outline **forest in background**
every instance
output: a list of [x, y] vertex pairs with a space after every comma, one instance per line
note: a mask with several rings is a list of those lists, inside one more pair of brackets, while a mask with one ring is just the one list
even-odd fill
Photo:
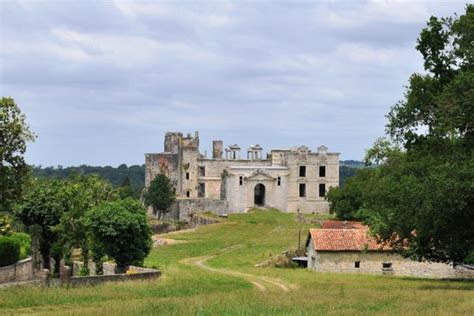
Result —
[[[33, 173], [36, 178], [55, 178], [64, 179], [69, 177], [74, 174], [82, 174], [86, 175], [91, 174], [97, 174], [102, 178], [111, 182], [111, 184], [115, 187], [123, 186], [124, 182], [130, 181], [129, 182], [134, 192], [141, 192], [144, 186], [145, 170], [145, 165], [130, 165], [122, 164], [117, 167], [107, 166], [94, 166], [84, 165], [69, 167], [58, 166], [56, 167], [52, 167], [33, 166]], [[345, 160], [340, 162], [340, 181], [339, 179], [340, 186], [343, 186], [347, 179], [355, 174], [356, 170], [364, 167], [364, 163], [356, 160]]]

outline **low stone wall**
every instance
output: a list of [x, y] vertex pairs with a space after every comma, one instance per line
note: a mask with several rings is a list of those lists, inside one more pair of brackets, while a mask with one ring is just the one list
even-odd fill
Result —
[[[116, 264], [112, 263], [104, 262], [103, 265], [103, 275], [111, 275], [115, 274], [116, 268]], [[74, 261], [73, 264], [73, 276], [78, 276], [80, 275], [80, 271], [84, 264], [80, 261]], [[95, 274], [95, 265], [93, 261], [89, 261], [88, 266], [90, 273], [90, 275], [94, 276]]]
[[0, 283], [19, 282], [27, 281], [32, 280], [35, 278], [33, 267], [33, 261], [31, 257], [18, 261], [18, 262], [12, 265], [7, 266], [3, 267], [0, 267]]
[[139, 271], [133, 273], [123, 274], [106, 275], [86, 276], [77, 276], [71, 277], [67, 283], [61, 283], [61, 285], [79, 286], [92, 285], [109, 282], [125, 281], [134, 280], [142, 280], [153, 279], [157, 278], [161, 275], [161, 271], [152, 269], [147, 269], [148, 271], [139, 272]]
[[228, 202], [222, 200], [202, 198], [198, 198], [196, 199], [180, 199], [175, 201], [172, 206], [170, 213], [167, 214], [166, 217], [172, 219], [189, 221], [190, 215], [195, 213], [200, 212], [208, 211], [218, 215], [224, 215], [228, 213]]

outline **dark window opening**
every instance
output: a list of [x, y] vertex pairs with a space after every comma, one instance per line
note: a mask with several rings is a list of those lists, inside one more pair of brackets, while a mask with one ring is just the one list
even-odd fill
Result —
[[384, 270], [388, 270], [392, 269], [392, 263], [384, 263], [383, 262], [382, 267]]
[[186, 172], [186, 180], [189, 180], [189, 172]]
[[190, 197], [190, 191], [188, 191], [190, 190], [186, 191], [186, 197]]
[[304, 183], [300, 183], [299, 186], [299, 197], [305, 197], [306, 195], [306, 184]]
[[243, 183], [243, 176], [239, 176], [239, 185], [241, 185], [242, 187]]
[[326, 193], [326, 185], [324, 183], [320, 183], [322, 184], [319, 184], [319, 197], [324, 197]]
[[355, 261], [355, 266], [354, 264], [355, 268], [360, 268], [360, 261]]
[[281, 177], [278, 177], [277, 180], [277, 185], [280, 186], [281, 184]]
[[199, 167], [199, 176], [204, 177], [205, 175], [205, 167], [203, 166], [201, 167]]
[[235, 161], [236, 157], [236, 153], [234, 150], [232, 153], [232, 159], [234, 159]]
[[326, 166], [320, 166], [319, 169], [319, 177], [326, 177]]
[[299, 169], [299, 176], [301, 177], [305, 177], [306, 175], [306, 166], [300, 166]]
[[205, 197], [205, 183], [199, 183], [198, 192], [198, 197]]

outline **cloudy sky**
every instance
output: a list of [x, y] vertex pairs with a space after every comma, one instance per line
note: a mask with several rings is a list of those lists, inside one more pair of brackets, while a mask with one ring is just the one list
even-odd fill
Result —
[[430, 15], [445, 16], [463, 12], [463, 1], [271, 1], [172, 1], [135, 2], [123, 1], [16, 1], [0, 0], [1, 38], [0, 95], [14, 97], [39, 139], [28, 147], [27, 162], [37, 165], [95, 165], [142, 164], [145, 152], [162, 152], [164, 132], [168, 131], [201, 132], [201, 153], [210, 152], [212, 139], [222, 139], [225, 144], [238, 143], [244, 149], [251, 144], [260, 143], [265, 149], [284, 148], [304, 144], [315, 150], [321, 143], [342, 154], [341, 159], [360, 159], [376, 138], [384, 134], [385, 115], [393, 104], [401, 98], [409, 75], [422, 70], [422, 58], [414, 49], [418, 34]]

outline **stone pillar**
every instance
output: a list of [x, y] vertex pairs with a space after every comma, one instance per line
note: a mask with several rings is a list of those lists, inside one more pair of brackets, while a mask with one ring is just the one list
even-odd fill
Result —
[[40, 281], [40, 283], [42, 286], [49, 287], [50, 271], [49, 269], [43, 269], [38, 271], [38, 278]]
[[61, 265], [60, 270], [60, 277], [61, 285], [66, 285], [70, 283], [71, 272], [71, 268], [69, 266], [65, 265]]
[[219, 140], [214, 140], [213, 143], [213, 149], [212, 158], [215, 159], [222, 159], [223, 151], [223, 141]]

